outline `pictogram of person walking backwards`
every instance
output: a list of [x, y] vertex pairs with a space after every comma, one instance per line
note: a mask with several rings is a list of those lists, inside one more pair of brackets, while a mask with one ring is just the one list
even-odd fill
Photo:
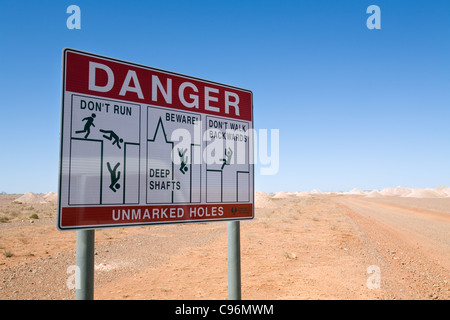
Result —
[[230, 165], [231, 161], [231, 158], [233, 153], [231, 148], [228, 148], [228, 152], [225, 148], [225, 155], [227, 157], [219, 160], [223, 161], [223, 163], [221, 169], [222, 170], [223, 170], [225, 165]]

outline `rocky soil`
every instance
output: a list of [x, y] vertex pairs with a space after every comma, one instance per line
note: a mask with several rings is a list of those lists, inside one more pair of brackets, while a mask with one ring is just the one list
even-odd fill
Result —
[[[354, 194], [272, 194], [257, 193], [255, 220], [241, 222], [242, 299], [431, 299], [448, 300], [450, 296], [449, 288], [450, 258], [450, 198], [370, 197]], [[225, 222], [204, 223], [105, 229], [96, 230], [95, 263], [95, 299], [227, 299], [227, 250]], [[74, 276], [76, 231], [57, 231], [55, 218], [56, 206], [52, 200], [42, 203], [18, 203], [12, 201], [22, 195], [0, 195], [0, 291], [0, 299], [74, 299]]]

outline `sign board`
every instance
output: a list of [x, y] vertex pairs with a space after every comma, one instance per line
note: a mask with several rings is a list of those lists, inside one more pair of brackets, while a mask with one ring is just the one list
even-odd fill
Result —
[[251, 91], [141, 65], [70, 49], [63, 49], [62, 107], [58, 213], [58, 229], [65, 230], [159, 224], [252, 219], [254, 214], [253, 126], [252, 95]]

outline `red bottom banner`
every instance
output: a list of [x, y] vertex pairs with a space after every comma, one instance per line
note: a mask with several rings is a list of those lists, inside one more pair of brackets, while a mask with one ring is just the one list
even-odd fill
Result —
[[63, 230], [89, 228], [115, 227], [135, 225], [143, 225], [158, 224], [198, 222], [247, 219], [253, 218], [253, 204], [249, 203], [243, 204], [215, 204], [185, 205], [151, 205], [129, 206], [120, 205], [116, 206], [75, 207], [65, 207], [61, 209], [59, 224], [59, 228]]

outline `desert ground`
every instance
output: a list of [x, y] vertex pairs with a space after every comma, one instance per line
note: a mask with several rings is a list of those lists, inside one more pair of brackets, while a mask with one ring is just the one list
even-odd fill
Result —
[[[260, 191], [255, 194], [255, 219], [241, 222], [242, 299], [325, 299], [448, 300], [450, 296], [450, 189], [445, 187], [433, 189], [409, 189], [397, 187], [370, 191], [354, 190], [340, 193], [319, 191], [269, 194]], [[212, 223], [178, 224], [105, 229], [95, 231], [95, 299], [227, 299], [227, 238], [225, 221]], [[56, 227], [56, 194], [28, 194], [22, 195], [0, 194], [0, 300], [31, 299], [75, 299], [74, 274], [76, 239], [76, 231], [58, 231]]]

